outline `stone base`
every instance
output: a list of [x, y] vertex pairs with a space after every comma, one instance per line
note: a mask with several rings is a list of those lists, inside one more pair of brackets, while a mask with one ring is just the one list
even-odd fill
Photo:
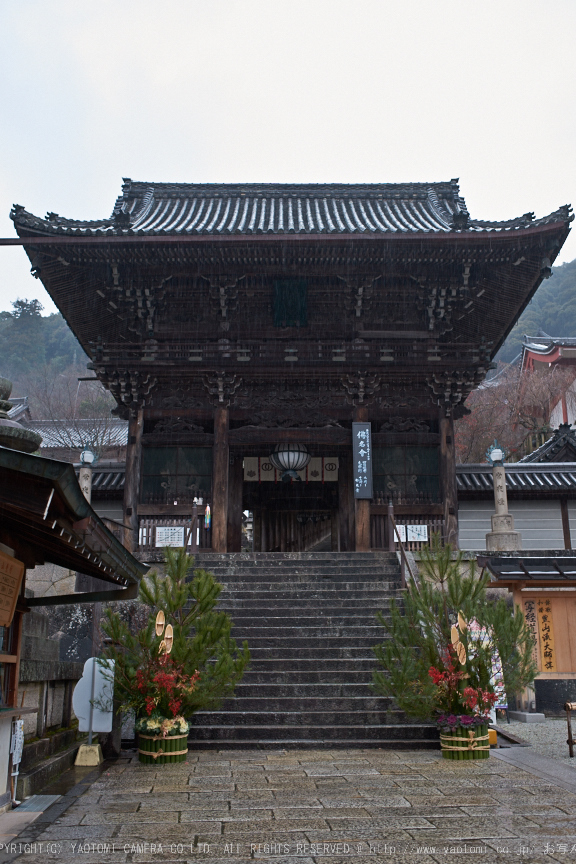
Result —
[[510, 710], [508, 713], [509, 718], [518, 722], [533, 723], [538, 723], [545, 722], [545, 715], [542, 713], [518, 711], [514, 711]]
[[496, 552], [517, 551], [521, 550], [521, 534], [517, 531], [504, 531], [500, 532], [493, 531], [486, 533], [486, 550], [492, 552]]
[[100, 744], [85, 744], [80, 746], [75, 762], [75, 766], [90, 767], [97, 766], [103, 762], [104, 760]]

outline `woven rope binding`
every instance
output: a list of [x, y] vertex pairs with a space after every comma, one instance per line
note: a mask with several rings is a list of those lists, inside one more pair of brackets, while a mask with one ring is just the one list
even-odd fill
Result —
[[[157, 751], [146, 751], [138, 748], [138, 752], [143, 755], [150, 756], [155, 759], [162, 755], [172, 756], [188, 754], [188, 749], [177, 751], [165, 751], [161, 748]], [[161, 740], [166, 740], [166, 737], [161, 735], [157, 736], [147, 736], [139, 733], [139, 739], [152, 740], [152, 741]], [[166, 736], [172, 739], [178, 739], [187, 738], [187, 734], [175, 736]]]
[[[441, 746], [443, 750], [451, 750], [463, 752], [472, 751], [481, 751], [490, 750], [490, 746], [480, 746], [479, 742], [489, 742], [489, 736], [488, 734], [476, 737], [476, 733], [473, 731], [468, 731], [468, 738], [462, 737], [457, 737], [440, 734]], [[449, 746], [445, 743], [446, 741], [455, 742], [465, 742], [465, 746]]]

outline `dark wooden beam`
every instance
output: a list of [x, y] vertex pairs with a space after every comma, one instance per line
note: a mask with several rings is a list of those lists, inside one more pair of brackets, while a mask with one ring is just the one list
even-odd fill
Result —
[[143, 426], [143, 409], [139, 408], [129, 416], [128, 439], [126, 451], [126, 460], [124, 498], [123, 505], [125, 517], [124, 522], [130, 527], [124, 530], [124, 546], [133, 554], [137, 551], [139, 539], [138, 534], [138, 503], [140, 483], [142, 442]]
[[569, 519], [568, 502], [566, 498], [561, 498], [560, 500], [562, 524], [563, 530], [564, 548], [568, 550], [572, 549], [570, 525]]
[[452, 417], [445, 417], [441, 412], [440, 421], [440, 480], [442, 500], [444, 509], [445, 541], [451, 544], [454, 548], [458, 548], [458, 502], [456, 476], [456, 466], [454, 424]]
[[230, 454], [228, 500], [228, 518], [227, 541], [227, 551], [232, 552], [240, 552], [242, 541], [242, 503], [243, 481], [243, 460], [241, 454]]
[[214, 411], [213, 479], [212, 484], [212, 550], [218, 552], [227, 552], [228, 493], [229, 449], [228, 437], [229, 428], [229, 408], [224, 406], [217, 406]]

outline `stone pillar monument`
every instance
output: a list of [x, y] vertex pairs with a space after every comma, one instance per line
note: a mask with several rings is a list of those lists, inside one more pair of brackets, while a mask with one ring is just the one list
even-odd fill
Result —
[[505, 470], [503, 460], [503, 452], [498, 449], [494, 449], [491, 454], [493, 463], [493, 477], [495, 508], [495, 513], [491, 518], [492, 530], [486, 534], [486, 547], [487, 551], [501, 552], [506, 551], [515, 551], [521, 549], [521, 534], [514, 529], [514, 518], [508, 511]]

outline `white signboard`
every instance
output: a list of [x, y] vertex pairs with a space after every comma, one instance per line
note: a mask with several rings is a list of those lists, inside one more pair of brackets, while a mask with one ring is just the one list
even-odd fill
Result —
[[[95, 658], [89, 658], [84, 665], [83, 675], [75, 687], [72, 702], [74, 713], [79, 721], [79, 731], [84, 732], [89, 731], [90, 723], [90, 716], [92, 713], [92, 731], [107, 733], [112, 731], [113, 707], [113, 681], [106, 676], [114, 673], [114, 660], [99, 661]], [[108, 672], [103, 668], [107, 666]]]
[[156, 534], [155, 547], [184, 547], [184, 526], [156, 526]]
[[400, 541], [404, 543], [406, 542], [406, 526], [402, 524], [396, 524], [395, 539], [394, 537], [395, 542], [398, 542], [398, 536]]
[[12, 735], [10, 748], [10, 752], [12, 755], [12, 764], [15, 768], [21, 761], [23, 751], [24, 737], [23, 729], [24, 721], [20, 719], [21, 720], [14, 720], [12, 724]]
[[419, 525], [407, 525], [407, 542], [428, 542], [428, 525], [417, 524]]

